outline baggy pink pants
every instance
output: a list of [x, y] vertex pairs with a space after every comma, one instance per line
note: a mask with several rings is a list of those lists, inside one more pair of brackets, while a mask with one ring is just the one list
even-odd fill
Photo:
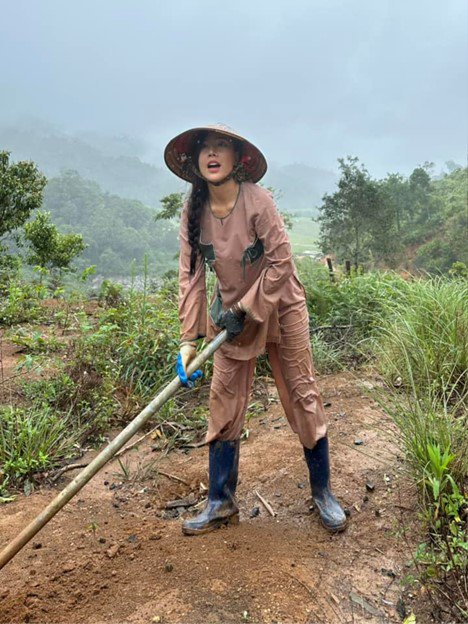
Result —
[[[305, 301], [301, 300], [279, 309], [279, 318], [281, 338], [280, 343], [267, 343], [267, 351], [275, 382], [283, 408], [293, 431], [298, 434], [301, 442], [306, 448], [313, 448], [318, 440], [326, 435], [327, 427], [323, 405], [316, 382], [310, 343], [308, 314]], [[209, 406], [210, 412], [206, 442], [217, 440], [234, 440], [240, 438], [248, 405], [255, 368], [256, 358], [242, 361], [226, 357], [221, 346], [214, 355], [214, 371], [211, 385]]]

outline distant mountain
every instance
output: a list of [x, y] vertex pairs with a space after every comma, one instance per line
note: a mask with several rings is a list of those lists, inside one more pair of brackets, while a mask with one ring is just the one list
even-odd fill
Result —
[[23, 129], [16, 127], [0, 127], [0, 149], [5, 149], [11, 152], [13, 160], [33, 160], [47, 177], [54, 177], [67, 170], [75, 170], [81, 177], [98, 182], [103, 190], [127, 198], [137, 199], [151, 206], [158, 206], [161, 198], [168, 194], [177, 190], [177, 182], [169, 172], [141, 161], [138, 157], [120, 153], [109, 154], [109, 142], [104, 142], [101, 148], [97, 147], [96, 140], [91, 143], [81, 138], [42, 127]]
[[[186, 185], [178, 180], [168, 171], [143, 161], [140, 155], [146, 151], [142, 141], [128, 136], [111, 137], [94, 133], [68, 134], [42, 121], [30, 121], [26, 123], [0, 127], [0, 148], [11, 152], [13, 160], [34, 160], [47, 177], [54, 177], [69, 169], [75, 171], [83, 178], [97, 182], [104, 191], [127, 198], [137, 199], [152, 207], [159, 207], [160, 199], [170, 193], [186, 189]], [[313, 214], [324, 193], [333, 189], [336, 179], [334, 173], [300, 164], [282, 166], [271, 163], [267, 174], [262, 183], [275, 188], [280, 194], [279, 203], [282, 210], [296, 213]]]
[[325, 193], [333, 191], [338, 179], [333, 172], [312, 167], [302, 164], [296, 164], [281, 166], [271, 163], [263, 183], [267, 186], [272, 186], [280, 192], [279, 203], [282, 209], [293, 213], [312, 214], [317, 213], [317, 207]]

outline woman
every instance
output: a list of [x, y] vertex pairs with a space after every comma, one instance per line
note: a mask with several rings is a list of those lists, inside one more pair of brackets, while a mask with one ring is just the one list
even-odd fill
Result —
[[[281, 218], [269, 192], [256, 184], [266, 172], [267, 164], [259, 149], [226, 126], [216, 125], [187, 130], [170, 141], [165, 151], [165, 162], [176, 175], [192, 183], [192, 191], [183, 211], [180, 225], [179, 304], [181, 339], [177, 368], [182, 383], [191, 384], [199, 372], [187, 379], [186, 368], [196, 354], [196, 341], [207, 336], [210, 340], [225, 327], [229, 338], [214, 355], [214, 368], [210, 394], [210, 413], [206, 440], [209, 445], [209, 492], [205, 510], [183, 523], [183, 532], [189, 535], [205, 533], [225, 524], [238, 522], [239, 512], [235, 498], [238, 470], [240, 440], [257, 356], [266, 349], [283, 407], [292, 429], [299, 435], [309, 470], [313, 498], [325, 527], [333, 532], [344, 530], [347, 518], [330, 490], [327, 427], [323, 406], [314, 377], [309, 335], [309, 325], [304, 290], [296, 274], [289, 241]], [[207, 266], [215, 272], [217, 281], [208, 319], [206, 298], [205, 271]]]

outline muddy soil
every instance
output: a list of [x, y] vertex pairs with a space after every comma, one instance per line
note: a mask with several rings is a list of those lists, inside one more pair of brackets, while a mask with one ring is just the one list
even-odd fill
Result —
[[[371, 622], [401, 622], [408, 596], [402, 597], [402, 580], [407, 573], [415, 536], [403, 527], [416, 526], [416, 495], [406, 480], [393, 426], [365, 392], [369, 384], [344, 373], [319, 380], [329, 416], [334, 491], [350, 514], [348, 530], [338, 535], [328, 535], [311, 506], [310, 492], [300, 443], [290, 429], [278, 402], [248, 423], [249, 435], [241, 444], [239, 499], [241, 523], [198, 537], [183, 537], [180, 523], [194, 508], [166, 508], [168, 502], [193, 494], [198, 501], [207, 482], [207, 448], [174, 451], [165, 457], [151, 450], [151, 439], [105, 467], [0, 573], [0, 622], [111, 624], [283, 623], [320, 624]], [[58, 492], [76, 473], [68, 472], [55, 484], [0, 507], [0, 548], [9, 542]], [[257, 492], [273, 507], [273, 517], [262, 504]]]

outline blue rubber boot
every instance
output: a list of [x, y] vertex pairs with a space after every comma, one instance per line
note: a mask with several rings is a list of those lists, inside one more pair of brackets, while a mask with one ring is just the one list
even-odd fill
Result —
[[196, 516], [185, 521], [182, 526], [182, 532], [187, 535], [196, 535], [209, 532], [227, 524], [239, 524], [239, 510], [235, 498], [235, 493], [238, 477], [238, 471], [240, 440], [230, 441], [223, 441], [217, 440], [209, 444], [209, 485], [208, 498], [205, 508]]
[[325, 528], [332, 532], [339, 532], [345, 530], [347, 523], [347, 518], [342, 508], [331, 491], [330, 486], [330, 470], [328, 438], [324, 437], [319, 440], [313, 449], [304, 448], [305, 457], [309, 471], [313, 500], [319, 512], [322, 523]]

